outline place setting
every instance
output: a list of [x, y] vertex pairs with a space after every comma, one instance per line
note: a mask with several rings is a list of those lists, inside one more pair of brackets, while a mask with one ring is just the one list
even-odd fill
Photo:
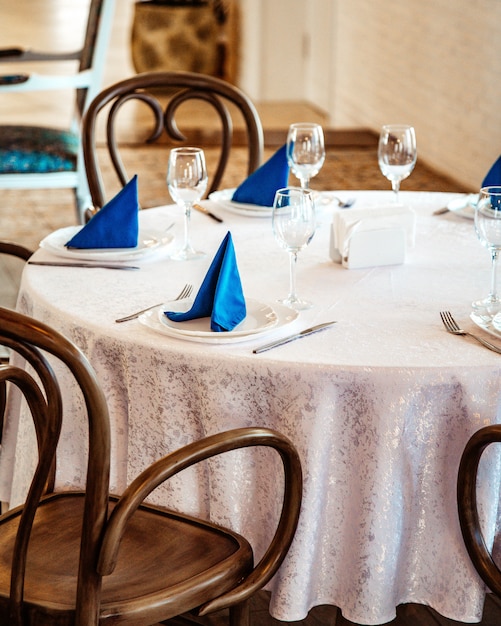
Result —
[[[501, 185], [493, 185], [482, 188], [477, 196], [474, 212], [474, 227], [476, 235], [479, 241], [489, 252], [491, 263], [490, 289], [488, 295], [473, 301], [471, 307], [470, 320], [479, 328], [489, 334], [501, 340], [501, 298], [498, 292], [498, 261], [501, 250]], [[464, 337], [471, 337], [490, 350], [501, 354], [501, 346], [497, 346], [460, 326], [450, 311], [441, 311], [440, 316], [447, 332]]]
[[[475, 211], [478, 200], [478, 193], [473, 193], [469, 194], [462, 194], [448, 202], [447, 205], [434, 211], [433, 215], [442, 215], [450, 212], [460, 217], [472, 220], [475, 218]], [[492, 165], [481, 184], [481, 188], [498, 184], [501, 180], [501, 155]]]
[[125, 266], [124, 262], [143, 260], [169, 251], [175, 236], [169, 232], [174, 223], [168, 224], [165, 228], [151, 229], [142, 229], [139, 224], [138, 186], [137, 176], [134, 176], [101, 210], [97, 211], [85, 225], [64, 227], [51, 233], [40, 242], [40, 248], [58, 257], [62, 257], [65, 261], [29, 261], [30, 264], [36, 264], [81, 267], [104, 267], [112, 269], [140, 269], [136, 266]]
[[[290, 173], [294, 174], [303, 189], [309, 189], [310, 179], [318, 174], [325, 162], [325, 147], [323, 130], [321, 125], [314, 123], [300, 123], [290, 124], [287, 134], [286, 142], [264, 163], [257, 170], [251, 174], [236, 188], [219, 190], [209, 194], [209, 199], [231, 212], [242, 216], [260, 218], [271, 218], [275, 194], [277, 190], [288, 186]], [[327, 204], [334, 202], [347, 208], [353, 204], [354, 200], [349, 198], [346, 202], [331, 196], [333, 194], [323, 194], [315, 191], [315, 199], [317, 203]]]
[[297, 296], [295, 270], [298, 253], [310, 243], [316, 229], [313, 195], [310, 190], [297, 187], [286, 187], [275, 192], [272, 210], [272, 231], [277, 244], [289, 253], [289, 291], [287, 296], [271, 303], [244, 296], [233, 240], [229, 230], [215, 255], [195, 297], [167, 302], [150, 308], [138, 317], [140, 323], [155, 332], [181, 340], [209, 344], [232, 344], [245, 342], [274, 334], [279, 338], [270, 344], [266, 344], [254, 349], [253, 353], [259, 353], [328, 327], [335, 322], [323, 323], [310, 329], [305, 329], [287, 337], [278, 337], [283, 329], [299, 319], [300, 311], [311, 308], [313, 304]]
[[[433, 215], [440, 215], [451, 212], [461, 217], [473, 220], [474, 224], [474, 231], [481, 245], [489, 251], [491, 267], [490, 289], [488, 295], [473, 301], [471, 307], [470, 320], [480, 329], [501, 340], [501, 298], [498, 293], [498, 261], [501, 250], [501, 156], [496, 159], [483, 179], [479, 194], [467, 194], [452, 200], [445, 207], [435, 211]], [[484, 346], [494, 352], [501, 353], [501, 346], [497, 346], [464, 328], [458, 323], [450, 311], [440, 311], [440, 317], [446, 331], [452, 334], [464, 337], [471, 337]]]
[[232, 237], [229, 230], [215, 255], [195, 297], [167, 302], [140, 315], [139, 322], [153, 331], [182, 340], [210, 344], [220, 344], [239, 343], [262, 336], [287, 326], [297, 319], [298, 313], [293, 309], [278, 302], [271, 304], [244, 296]]

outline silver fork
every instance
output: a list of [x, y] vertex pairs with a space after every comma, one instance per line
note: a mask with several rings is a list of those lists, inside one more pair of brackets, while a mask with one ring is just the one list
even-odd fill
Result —
[[[131, 320], [136, 319], [140, 315], [156, 307], [160, 306], [164, 303], [162, 302], [146, 308], [124, 317], [115, 320], [116, 323], [120, 323]], [[186, 284], [178, 295], [174, 300], [180, 300], [189, 297], [191, 294], [194, 287], [190, 284]]]
[[444, 311], [439, 313], [445, 328], [448, 332], [456, 335], [469, 336], [477, 340], [481, 344], [491, 350], [497, 353], [501, 354], [501, 347], [498, 347], [482, 338], [476, 335], [461, 329], [449, 311]]
[[347, 209], [351, 207], [356, 202], [356, 198], [352, 197], [345, 200], [343, 200], [337, 196], [329, 193], [321, 194], [321, 204], [325, 204], [325, 205], [329, 204], [333, 202], [337, 203], [338, 207], [342, 209]]

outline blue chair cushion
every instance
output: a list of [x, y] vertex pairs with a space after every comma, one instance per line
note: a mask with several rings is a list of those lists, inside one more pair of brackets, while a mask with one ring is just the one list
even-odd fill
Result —
[[10, 126], [0, 126], [0, 174], [15, 173], [45, 173], [67, 171], [72, 171], [76, 170], [77, 155], [79, 147], [79, 139], [77, 135], [68, 131], [50, 128], [27, 126]]

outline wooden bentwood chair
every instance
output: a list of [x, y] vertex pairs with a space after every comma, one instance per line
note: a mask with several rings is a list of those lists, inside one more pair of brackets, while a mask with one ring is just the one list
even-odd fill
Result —
[[[119, 140], [117, 136], [118, 114], [124, 104], [133, 100], [146, 104], [154, 114], [154, 129], [144, 142], [152, 143], [158, 140], [165, 130], [168, 136], [179, 145], [197, 145], [206, 140], [206, 135], [186, 137], [179, 129], [175, 119], [179, 106], [190, 100], [200, 100], [209, 104], [217, 114], [221, 123], [217, 144], [220, 148], [217, 167], [214, 173], [209, 172], [209, 184], [207, 195], [219, 188], [230, 155], [233, 139], [233, 114], [235, 110], [231, 105], [243, 116], [248, 151], [247, 162], [247, 175], [253, 172], [261, 163], [263, 151], [263, 129], [258, 113], [249, 97], [239, 89], [227, 82], [212, 76], [183, 71], [162, 72], [158, 71], [139, 74], [111, 85], [96, 96], [89, 106], [83, 120], [82, 135], [84, 159], [93, 207], [99, 211], [107, 200], [101, 174], [101, 170], [96, 148], [96, 131], [98, 115], [108, 104], [106, 123], [106, 142], [113, 166], [122, 187], [131, 179], [120, 156]], [[204, 126], [204, 118], [199, 125]], [[164, 161], [167, 167], [167, 154]]]
[[[248, 625], [248, 598], [270, 580], [284, 559], [294, 535], [300, 510], [302, 483], [300, 460], [291, 442], [280, 434], [264, 428], [242, 428], [214, 435], [193, 443], [160, 459], [137, 477], [120, 497], [113, 497], [108, 494], [110, 457], [110, 423], [105, 399], [87, 359], [72, 343], [46, 325], [11, 310], [0, 309], [0, 341], [20, 354], [38, 374], [39, 384], [23, 369], [10, 365], [0, 365], [0, 388], [16, 386], [24, 396], [33, 416], [39, 451], [39, 460], [25, 504], [0, 516], [0, 624], [12, 626], [126, 624], [149, 625], [189, 612], [201, 615], [229, 606], [231, 624]], [[183, 469], [210, 457], [232, 450], [251, 446], [269, 446], [280, 455], [284, 469], [284, 490], [282, 511], [273, 539], [259, 563], [254, 567], [251, 545], [242, 536], [208, 522], [155, 506], [148, 506], [142, 502], [158, 485]], [[51, 361], [55, 357], [67, 366], [82, 391], [88, 413], [89, 433], [89, 452], [86, 490], [81, 492], [57, 492], [53, 490], [56, 449], [63, 417], [61, 396], [57, 381], [48, 361], [48, 354]]]
[[477, 503], [477, 477], [478, 469], [482, 455], [488, 446], [495, 443], [501, 443], [501, 423], [482, 428], [473, 435], [468, 442], [463, 452], [458, 473], [457, 494], [459, 520], [464, 541], [469, 555], [479, 575], [492, 592], [501, 598], [501, 572], [485, 542], [480, 522]]

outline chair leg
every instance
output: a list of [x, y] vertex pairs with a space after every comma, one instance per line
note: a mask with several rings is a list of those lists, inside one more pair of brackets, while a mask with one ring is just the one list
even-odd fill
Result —
[[250, 626], [250, 603], [248, 599], [236, 605], [229, 608], [229, 622], [230, 626]]

